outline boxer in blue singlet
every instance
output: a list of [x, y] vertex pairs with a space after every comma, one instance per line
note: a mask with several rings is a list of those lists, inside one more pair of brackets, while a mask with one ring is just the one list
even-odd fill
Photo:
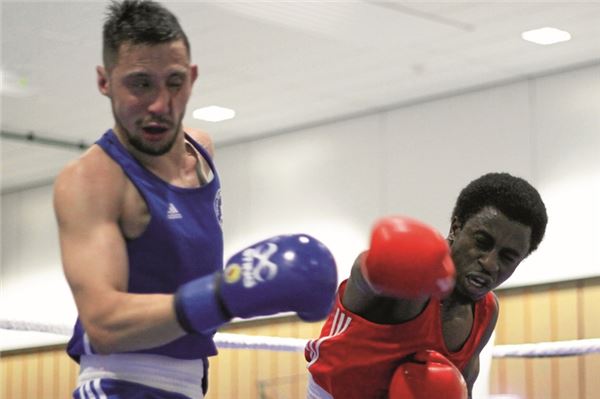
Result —
[[219, 178], [212, 160], [212, 144], [206, 132], [184, 128], [181, 123], [197, 72], [197, 66], [191, 64], [188, 39], [174, 15], [158, 3], [142, 0], [127, 0], [110, 4], [103, 32], [103, 66], [97, 66], [97, 82], [100, 92], [110, 99], [115, 125], [78, 159], [62, 170], [55, 182], [54, 199], [64, 272], [73, 294], [79, 314], [67, 353], [81, 364], [78, 385], [73, 394], [73, 398], [160, 398], [164, 399], [203, 398], [207, 390], [207, 358], [217, 353], [213, 338], [216, 329], [235, 317], [243, 318], [292, 311], [305, 321], [324, 319], [332, 306], [337, 280], [335, 263], [329, 249], [312, 237], [300, 234], [272, 237], [244, 249], [223, 264], [223, 238], [221, 228], [221, 195]]

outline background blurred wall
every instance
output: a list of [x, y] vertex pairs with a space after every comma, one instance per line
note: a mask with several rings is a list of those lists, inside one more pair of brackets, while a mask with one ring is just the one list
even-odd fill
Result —
[[[472, 179], [488, 171], [506, 171], [528, 179], [542, 193], [550, 218], [546, 238], [538, 251], [525, 261], [505, 288], [584, 279], [600, 275], [600, 212], [600, 66], [595, 66], [527, 80], [507, 85], [417, 104], [382, 113], [253, 141], [217, 148], [216, 160], [223, 183], [224, 226], [226, 255], [266, 236], [290, 232], [302, 232], [314, 235], [330, 246], [338, 262], [340, 280], [346, 278], [355, 255], [366, 247], [371, 224], [379, 217], [390, 214], [405, 214], [424, 220], [446, 233], [453, 204], [461, 188]], [[76, 310], [62, 275], [50, 185], [2, 194], [2, 280], [1, 317], [72, 323]], [[61, 337], [35, 339], [32, 334], [2, 332], [1, 350], [64, 342]], [[276, 335], [315, 335], [317, 330], [306, 330], [293, 324]], [[548, 301], [547, 306], [558, 306], [556, 302]]]

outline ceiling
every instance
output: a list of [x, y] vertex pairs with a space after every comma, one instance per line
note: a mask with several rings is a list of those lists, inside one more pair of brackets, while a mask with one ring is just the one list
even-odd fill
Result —
[[[600, 62], [600, 1], [551, 3], [536, 1], [486, 1], [388, 2], [364, 0], [328, 1], [205, 1], [163, 1], [179, 18], [191, 41], [193, 62], [198, 64], [200, 73], [189, 103], [185, 124], [210, 131], [217, 147], [266, 135], [281, 134], [301, 128], [393, 108], [429, 99], [576, 67]], [[14, 2], [1, 0], [2, 92], [1, 125], [3, 133], [29, 134], [61, 141], [91, 143], [113, 123], [109, 103], [96, 89], [95, 68], [101, 61], [101, 30], [107, 1]], [[78, 149], [11, 139], [4, 136], [1, 143], [2, 193], [50, 182], [67, 161], [78, 155]], [[571, 32], [572, 41], [550, 46], [542, 46], [523, 41], [520, 32], [545, 26], [552, 26]], [[194, 108], [218, 104], [236, 110], [237, 118], [219, 123], [201, 122], [190, 117]]]

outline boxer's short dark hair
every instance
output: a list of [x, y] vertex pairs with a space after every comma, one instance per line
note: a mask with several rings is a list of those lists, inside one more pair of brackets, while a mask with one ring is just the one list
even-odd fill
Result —
[[472, 181], [460, 192], [452, 214], [452, 219], [456, 219], [462, 224], [485, 207], [491, 206], [499, 210], [510, 219], [521, 223], [531, 228], [531, 239], [529, 253], [535, 250], [543, 239], [548, 219], [545, 205], [539, 193], [532, 185], [522, 178], [513, 176], [507, 173], [488, 173]]
[[138, 44], [155, 45], [183, 39], [189, 58], [190, 54], [190, 45], [186, 35], [175, 16], [168, 10], [160, 4], [150, 0], [125, 0], [121, 2], [113, 1], [108, 7], [103, 30], [103, 59], [104, 65], [108, 70], [116, 64], [120, 46], [126, 43], [137, 45]]

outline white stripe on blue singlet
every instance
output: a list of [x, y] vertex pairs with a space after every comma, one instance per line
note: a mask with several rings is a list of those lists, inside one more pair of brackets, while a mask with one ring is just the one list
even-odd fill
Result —
[[120, 354], [100, 355], [82, 355], [80, 359], [80, 372], [77, 383], [81, 386], [91, 383], [95, 394], [94, 399], [107, 399], [107, 395], [103, 391], [99, 382], [109, 380], [119, 380], [143, 385], [152, 388], [180, 394], [191, 399], [202, 399], [202, 380], [204, 376], [204, 361], [200, 359], [178, 359], [160, 355], [133, 353], [124, 353]]
[[99, 379], [97, 379], [92, 382], [93, 384], [93, 386], [97, 394], [97, 398], [100, 399], [107, 399], [107, 397], [105, 393], [103, 391], [101, 387], [101, 380]]
[[89, 399], [95, 398], [95, 394], [93, 392], [91, 388], [91, 384], [92, 383], [88, 382], [84, 384], [84, 386], [86, 394], [86, 398], [91, 398]]
[[86, 399], [84, 391], [84, 385], [80, 385], [78, 388], [78, 395], [80, 399]]
[[84, 354], [93, 354], [94, 352], [92, 350], [88, 335], [84, 332], [83, 336]]

